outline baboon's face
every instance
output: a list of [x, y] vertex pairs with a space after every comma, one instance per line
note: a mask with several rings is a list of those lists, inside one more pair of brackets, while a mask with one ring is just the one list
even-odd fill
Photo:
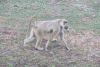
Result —
[[66, 19], [62, 19], [62, 21], [60, 23], [61, 27], [65, 28], [63, 29], [68, 29], [68, 23]]
[[64, 23], [64, 29], [68, 29], [68, 25], [67, 21], [64, 21], [63, 25]]

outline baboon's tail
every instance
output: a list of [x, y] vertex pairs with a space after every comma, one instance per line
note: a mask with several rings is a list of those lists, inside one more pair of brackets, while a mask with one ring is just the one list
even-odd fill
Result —
[[34, 17], [35, 19], [34, 27], [36, 27], [37, 22], [38, 23], [37, 17], [35, 16], [33, 16], [30, 21], [29, 26], [29, 33], [30, 31], [31, 23], [33, 19]]
[[[28, 32], [30, 32], [31, 24], [31, 23], [33, 19], [34, 17], [35, 19], [34, 27], [36, 27], [37, 22], [38, 23], [37, 17], [35, 16], [33, 16], [30, 21], [29, 25], [29, 29]], [[27, 33], [26, 37], [26, 39], [28, 35]]]

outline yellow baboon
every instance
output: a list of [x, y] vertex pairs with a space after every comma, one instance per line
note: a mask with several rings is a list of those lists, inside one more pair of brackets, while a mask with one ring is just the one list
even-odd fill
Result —
[[26, 43], [31, 41], [34, 40], [35, 36], [37, 40], [35, 48], [39, 50], [44, 50], [44, 48], [41, 48], [40, 45], [42, 41], [44, 33], [45, 34], [49, 34], [49, 37], [45, 47], [45, 50], [48, 51], [48, 49], [47, 49], [49, 44], [50, 44], [52, 40], [55, 36], [59, 35], [59, 37], [62, 43], [63, 43], [67, 50], [70, 50], [68, 47], [66, 42], [64, 38], [64, 29], [68, 29], [68, 24], [66, 19], [58, 19], [50, 21], [38, 21], [36, 17], [37, 16], [33, 16], [30, 22], [30, 26], [31, 24], [31, 22], [34, 17], [35, 19], [35, 24], [31, 30], [30, 35], [27, 39], [24, 40], [24, 45], [23, 45], [24, 47]]

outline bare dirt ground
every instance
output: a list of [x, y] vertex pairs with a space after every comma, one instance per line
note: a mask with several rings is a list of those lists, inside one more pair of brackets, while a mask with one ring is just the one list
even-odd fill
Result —
[[[70, 33], [66, 33], [65, 35], [66, 43], [67, 41], [69, 48], [70, 46], [71, 51], [67, 51], [65, 48], [60, 45], [53, 45], [49, 46], [49, 49], [53, 52], [52, 54], [44, 51], [39, 51], [34, 49], [34, 45], [33, 44], [32, 46], [33, 42], [32, 43], [30, 46], [20, 50], [20, 52], [14, 51], [16, 52], [11, 53], [11, 54], [16, 56], [20, 58], [21, 59], [12, 60], [4, 62], [0, 61], [1, 67], [5, 67], [9, 65], [6, 64], [9, 63], [16, 65], [14, 66], [17, 67], [23, 66], [29, 64], [31, 66], [35, 67], [36, 63], [38, 67], [48, 67], [49, 63], [46, 63], [45, 63], [47, 59], [48, 61], [49, 62], [51, 60], [58, 60], [56, 61], [52, 61], [52, 64], [56, 66], [57, 67], [61, 67], [62, 65], [70, 67], [71, 65], [75, 65], [79, 64], [83, 65], [83, 66], [84, 67], [84, 65], [85, 64], [89, 63], [93, 63], [98, 65], [98, 67], [100, 66], [100, 36], [95, 34], [96, 33], [92, 33], [88, 31], [84, 31], [81, 33], [76, 32], [76, 30], [75, 29], [71, 29]], [[25, 34], [24, 32], [20, 33], [16, 32], [13, 28], [12, 26], [8, 26], [5, 28], [1, 27], [3, 21], [4, 22], [7, 20], [0, 19], [0, 45], [1, 45], [0, 49], [0, 53], [4, 52], [8, 50], [12, 50], [10, 49], [15, 48], [19, 46], [19, 44], [23, 45], [21, 44], [23, 43], [18, 41], [20, 40], [24, 41], [19, 37], [23, 36], [24, 38]], [[0, 58], [14, 58], [14, 57], [10, 55], [6, 55], [1, 57]], [[35, 59], [31, 60], [31, 55], [33, 58], [33, 55]], [[39, 55], [42, 59], [36, 57]], [[17, 43], [16, 44], [16, 45], [13, 44]], [[25, 58], [27, 59], [24, 59]]]

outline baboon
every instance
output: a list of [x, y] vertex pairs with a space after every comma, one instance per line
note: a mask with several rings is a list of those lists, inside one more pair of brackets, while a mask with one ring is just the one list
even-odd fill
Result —
[[44, 50], [44, 48], [40, 47], [41, 41], [42, 43], [43, 36], [44, 34], [48, 34], [49, 36], [48, 40], [46, 44], [45, 49], [46, 51], [50, 51], [47, 49], [49, 45], [52, 41], [52, 39], [58, 35], [59, 35], [59, 37], [62, 43], [63, 43], [67, 50], [70, 50], [68, 47], [66, 42], [64, 38], [64, 29], [68, 29], [68, 21], [65, 19], [58, 19], [50, 21], [37, 21], [37, 19], [35, 15], [31, 20], [34, 18], [35, 18], [35, 26], [33, 26], [32, 30], [31, 28], [30, 36], [24, 40], [24, 45], [23, 45], [24, 47], [26, 43], [31, 41], [34, 40], [35, 36], [37, 40], [35, 48], [39, 50]]

